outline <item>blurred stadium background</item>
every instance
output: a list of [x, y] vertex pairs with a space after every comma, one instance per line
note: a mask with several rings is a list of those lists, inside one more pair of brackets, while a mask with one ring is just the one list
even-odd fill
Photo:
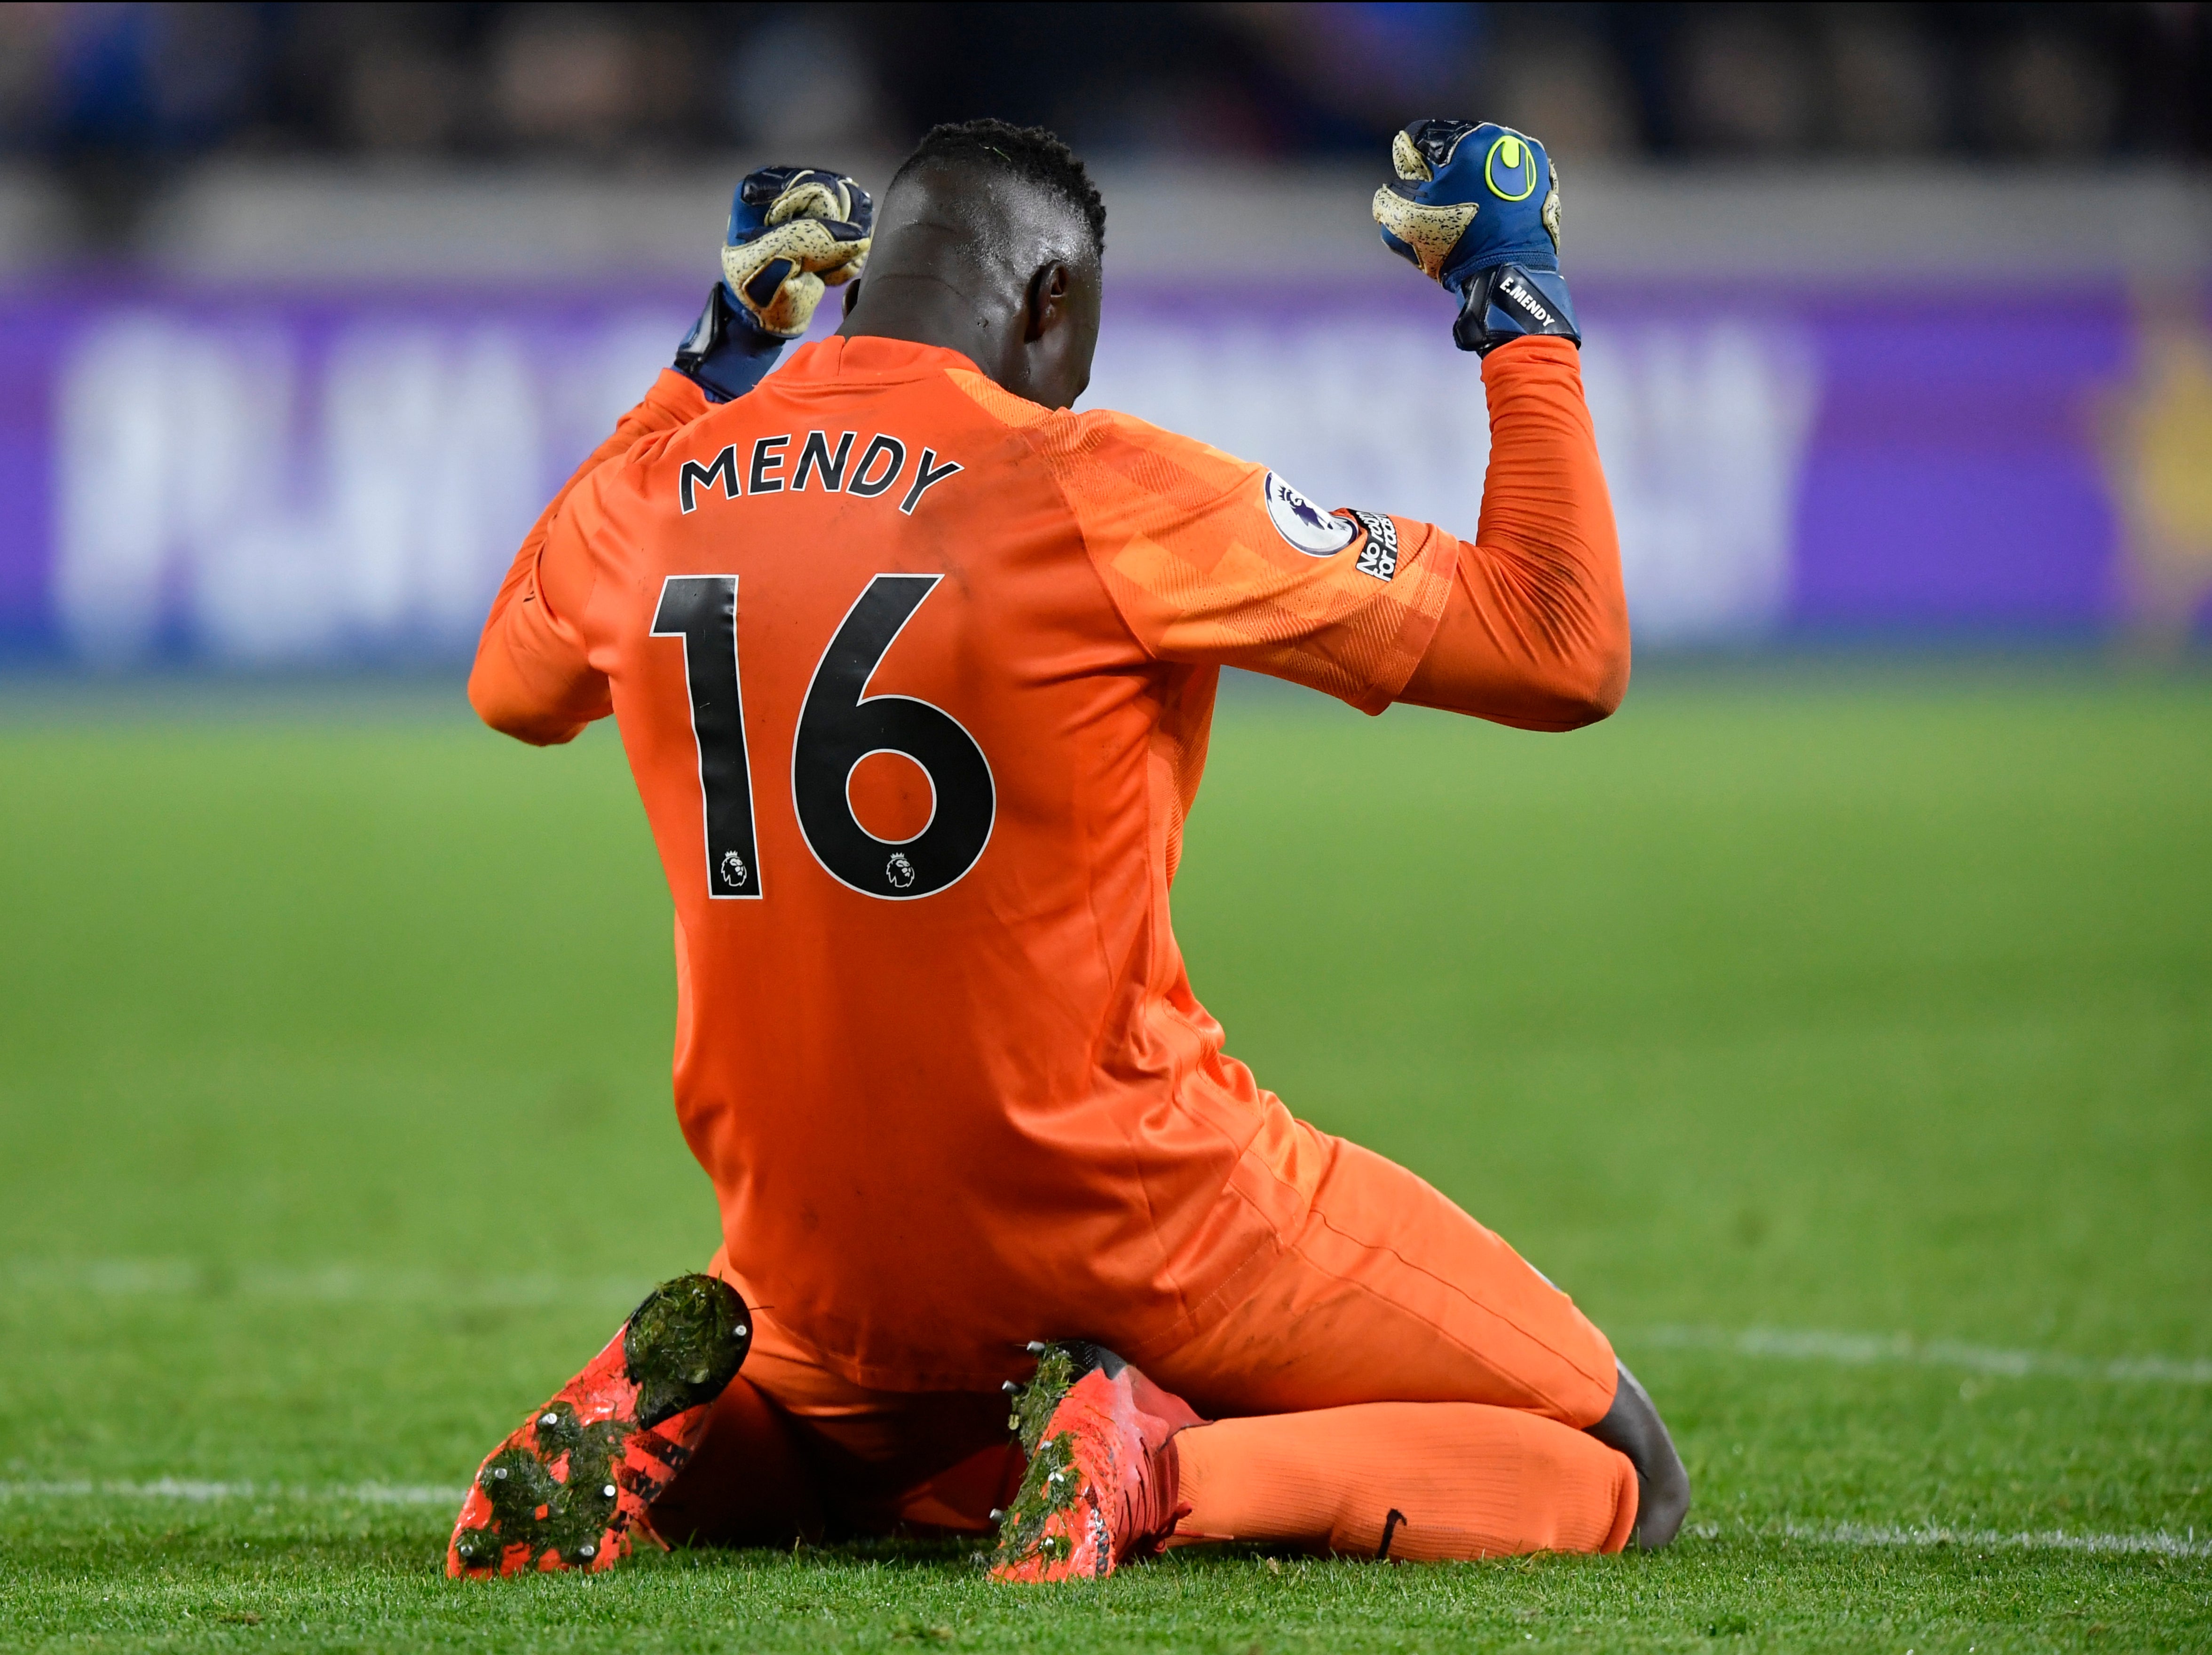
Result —
[[833, 162], [877, 186], [930, 122], [986, 112], [1054, 124], [1095, 163], [1109, 201], [1109, 319], [1093, 396], [1276, 465], [1310, 493], [1472, 527], [1486, 421], [1472, 367], [1441, 344], [1448, 302], [1382, 253], [1365, 214], [1391, 130], [1413, 115], [1462, 111], [1513, 122], [1552, 143], [1565, 179], [1567, 266], [1586, 317], [1588, 382], [1620, 518], [1640, 646], [1738, 649], [1844, 639], [2185, 647], [2212, 615], [2212, 8], [2167, 5], [990, 6], [8, 5], [0, 19], [0, 664], [54, 669], [461, 662], [500, 570], [547, 492], [637, 393], [696, 309], [732, 179], [767, 159]]
[[[979, 1649], [1849, 1648], [2212, 1647], [2212, 5], [0, 6], [0, 1642], [229, 1647], [246, 1624], [291, 1647], [826, 1649], [951, 1639]], [[1393, 128], [1432, 112], [1502, 117], [1553, 145], [1591, 400], [1623, 533], [1640, 677], [1620, 717], [1562, 740], [1403, 709], [1375, 725], [1314, 695], [1231, 696], [1174, 897], [1177, 937], [1237, 1052], [1301, 1114], [1414, 1165], [1577, 1294], [1662, 1399], [1700, 1488], [1692, 1543], [1619, 1567], [1306, 1573], [1181, 1562], [1119, 1578], [1109, 1614], [1012, 1603], [957, 1563], [880, 1573], [869, 1553], [646, 1567], [580, 1589], [455, 1597], [431, 1573], [467, 1468], [653, 1282], [712, 1249], [712, 1205], [668, 1108], [668, 899], [611, 730], [541, 755], [477, 726], [459, 688], [489, 593], [542, 500], [646, 385], [697, 312], [735, 179], [775, 159], [843, 166], [875, 188], [930, 122], [985, 113], [1054, 124], [1091, 159], [1108, 198], [1109, 316], [1093, 396], [1267, 463], [1317, 496], [1474, 526], [1487, 427], [1477, 366], [1446, 343], [1450, 301], [1381, 250], [1367, 214]]]

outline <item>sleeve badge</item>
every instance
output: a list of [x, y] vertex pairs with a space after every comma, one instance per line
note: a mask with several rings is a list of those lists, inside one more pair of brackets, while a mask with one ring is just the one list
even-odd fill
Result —
[[1331, 556], [1350, 546], [1358, 531], [1354, 524], [1340, 517], [1322, 511], [1271, 470], [1265, 476], [1263, 485], [1266, 508], [1272, 524], [1285, 541], [1302, 554], [1316, 558]]
[[1399, 538], [1395, 521], [1386, 515], [1356, 508], [1346, 508], [1338, 514], [1340, 519], [1348, 519], [1366, 533], [1366, 541], [1355, 564], [1358, 571], [1387, 583], [1394, 578], [1399, 561]]

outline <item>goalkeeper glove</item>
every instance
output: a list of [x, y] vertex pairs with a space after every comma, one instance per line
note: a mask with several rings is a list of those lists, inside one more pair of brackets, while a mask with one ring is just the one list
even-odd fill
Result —
[[1402, 130], [1392, 141], [1396, 181], [1376, 191], [1372, 209], [1385, 245], [1462, 299], [1453, 336], [1460, 349], [1483, 354], [1513, 338], [1540, 333], [1581, 342], [1566, 285], [1559, 270], [1560, 209], [1556, 170], [1540, 142], [1496, 124], [1428, 119]]
[[678, 349], [673, 367], [700, 385], [712, 401], [729, 401], [748, 391], [773, 367], [786, 343], [803, 336], [826, 288], [849, 281], [862, 272], [870, 246], [873, 206], [869, 193], [851, 178], [823, 169], [778, 167], [758, 170], [743, 179], [733, 199], [722, 256], [723, 278], [711, 292], [697, 323]]

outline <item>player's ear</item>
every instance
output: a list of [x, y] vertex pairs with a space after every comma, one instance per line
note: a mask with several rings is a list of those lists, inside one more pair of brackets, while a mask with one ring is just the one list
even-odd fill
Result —
[[1029, 284], [1024, 340], [1032, 343], [1066, 319], [1069, 300], [1075, 279], [1067, 264], [1054, 259], [1043, 264], [1034, 273]]
[[1018, 367], [1010, 364], [1021, 383], [1001, 379], [1007, 389], [1051, 409], [1070, 409], [1087, 387], [1097, 340], [1099, 310], [1098, 283], [1083, 267], [1053, 259], [1037, 267], [1028, 285]]

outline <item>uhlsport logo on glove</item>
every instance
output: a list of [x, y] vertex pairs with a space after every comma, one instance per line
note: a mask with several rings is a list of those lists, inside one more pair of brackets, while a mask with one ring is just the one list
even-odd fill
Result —
[[1265, 475], [1263, 487], [1266, 506], [1270, 521], [1281, 537], [1296, 549], [1311, 557], [1328, 557], [1347, 548], [1358, 532], [1354, 525], [1316, 506], [1294, 488], [1271, 470]]
[[1486, 181], [1491, 191], [1504, 201], [1526, 200], [1535, 190], [1539, 174], [1533, 149], [1518, 134], [1509, 132], [1497, 138], [1488, 149], [1485, 167]]
[[1397, 178], [1377, 191], [1372, 209], [1386, 246], [1457, 294], [1479, 272], [1510, 262], [1530, 270], [1557, 271], [1559, 224], [1557, 173], [1540, 142], [1493, 123], [1430, 119], [1400, 131], [1392, 141], [1392, 164]]

